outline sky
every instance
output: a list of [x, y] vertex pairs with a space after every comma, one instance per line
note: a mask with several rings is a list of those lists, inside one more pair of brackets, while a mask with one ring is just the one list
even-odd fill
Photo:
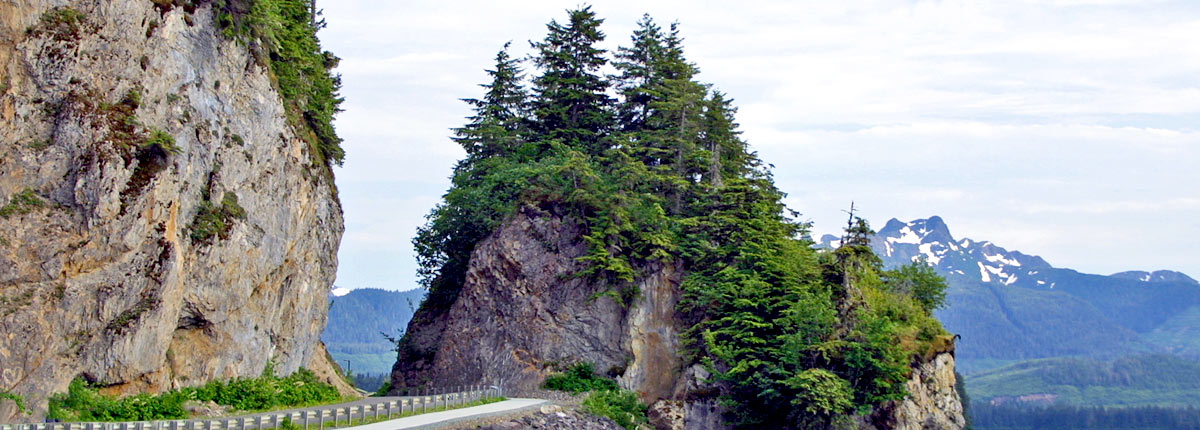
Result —
[[[790, 208], [812, 223], [814, 236], [838, 232], [851, 202], [878, 229], [893, 217], [904, 221], [940, 215], [958, 239], [966, 237], [1041, 256], [1054, 265], [1102, 275], [1128, 270], [1177, 270], [1200, 279], [1200, 9], [1200, 2], [1140, 0], [978, 1], [767, 1], [745, 2], [683, 1], [597, 1], [589, 4], [604, 21], [605, 50], [627, 44], [638, 19], [647, 12], [661, 25], [679, 21], [687, 57], [701, 68], [698, 78], [734, 98], [744, 139], [769, 164]], [[496, 52], [511, 40], [515, 57], [530, 54], [528, 41], [543, 39], [550, 19], [562, 20], [578, 1], [392, 1], [338, 0], [318, 2], [328, 25], [320, 34], [324, 47], [341, 57], [343, 108], [335, 123], [347, 153], [345, 165], [335, 171], [346, 223], [339, 255], [337, 287], [404, 290], [418, 287], [411, 238], [447, 188], [452, 166], [464, 153], [449, 137], [472, 111], [458, 99], [480, 97]]]

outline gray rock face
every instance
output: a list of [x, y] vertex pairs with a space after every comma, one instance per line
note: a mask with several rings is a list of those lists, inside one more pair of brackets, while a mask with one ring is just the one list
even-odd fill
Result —
[[860, 428], [867, 430], [955, 430], [964, 428], [966, 424], [961, 401], [955, 389], [956, 378], [954, 357], [952, 353], [942, 353], [916, 367], [911, 378], [906, 384], [910, 397], [898, 402], [893, 402], [868, 420], [860, 421]]
[[[594, 362], [597, 370], [616, 376], [621, 387], [636, 391], [651, 408], [652, 425], [659, 429], [721, 430], [730, 427], [723, 422], [718, 387], [708, 381], [710, 375], [699, 364], [684, 368], [678, 335], [681, 325], [674, 315], [682, 272], [675, 266], [641, 267], [640, 298], [627, 310], [602, 294], [607, 288], [573, 276], [583, 268], [575, 259], [587, 253], [579, 226], [567, 219], [527, 206], [475, 247], [462, 290], [451, 306], [437, 315], [429, 309], [420, 310], [409, 325], [407, 344], [393, 370], [393, 387], [502, 384], [509, 396], [547, 397], [538, 387], [555, 367], [582, 361]], [[955, 429], [963, 427], [962, 407], [954, 390], [953, 354], [944, 352], [915, 370], [908, 387], [913, 396], [857, 423], [863, 428], [876, 428], [873, 423], [885, 423], [907, 429]]]
[[444, 386], [484, 383], [503, 385], [510, 396], [535, 391], [553, 366], [585, 361], [593, 363], [600, 372], [613, 370], [619, 375], [633, 357], [629, 342], [625, 311], [609, 297], [595, 297], [606, 289], [572, 276], [583, 268], [576, 258], [586, 253], [586, 246], [579, 240], [580, 228], [571, 222], [528, 208], [476, 247], [462, 290], [453, 305], [440, 315], [432, 316], [425, 307], [415, 316], [408, 332], [410, 342], [393, 371], [393, 387], [412, 387], [433, 384]]
[[[163, 13], [145, 0], [0, 0], [0, 205], [16, 202], [0, 220], [0, 389], [24, 396], [39, 416], [50, 393], [63, 391], [79, 375], [116, 394], [164, 390], [220, 378], [258, 375], [271, 359], [282, 374], [304, 365], [331, 376], [319, 339], [327, 313], [326, 295], [334, 277], [343, 221], [330, 177], [310, 159], [306, 143], [295, 134], [267, 71], [244, 47], [217, 34], [208, 5], [189, 13], [180, 8]], [[195, 238], [195, 221], [207, 199], [217, 209], [231, 195], [245, 216], [225, 216], [228, 228], [217, 228], [209, 238]], [[0, 422], [19, 419], [11, 402], [1, 402]], [[153, 135], [171, 135], [175, 144], [148, 145]]]

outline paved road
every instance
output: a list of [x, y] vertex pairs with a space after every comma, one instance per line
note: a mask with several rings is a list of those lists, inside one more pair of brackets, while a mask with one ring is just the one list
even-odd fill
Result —
[[[425, 396], [369, 397], [345, 403], [296, 409], [254, 413], [228, 417], [212, 417], [178, 420], [167, 420], [148, 422], [69, 423], [0, 425], [0, 430], [192, 430], [272, 429], [279, 427], [285, 416], [290, 416], [293, 424], [300, 425], [308, 424], [313, 428], [340, 426], [352, 417], [359, 420], [373, 418], [388, 412], [397, 413], [414, 410], [423, 411], [427, 408], [451, 406], [482, 397], [499, 396], [499, 391], [486, 389], [480, 391], [443, 394]], [[387, 422], [400, 422], [405, 427], [393, 427], [398, 429], [427, 428], [429, 424], [440, 422], [454, 422], [464, 417], [481, 418], [491, 414], [516, 412], [528, 407], [534, 409], [547, 401], [536, 399], [517, 399], [517, 402], [509, 401], [475, 407], [421, 415]], [[429, 401], [419, 406], [421, 398]], [[406, 423], [415, 422], [414, 427]], [[422, 418], [431, 415], [436, 418]], [[392, 407], [386, 408], [390, 402]]]
[[500, 402], [472, 407], [412, 416], [388, 421], [346, 428], [348, 430], [427, 430], [498, 415], [503, 415], [537, 409], [545, 405], [550, 405], [550, 401], [539, 399], [511, 399]]

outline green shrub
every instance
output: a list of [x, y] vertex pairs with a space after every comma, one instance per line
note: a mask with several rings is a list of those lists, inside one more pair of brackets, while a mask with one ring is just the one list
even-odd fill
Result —
[[214, 238], [227, 239], [235, 221], [246, 219], [247, 215], [245, 209], [240, 206], [236, 194], [226, 191], [219, 206], [206, 199], [201, 204], [192, 224], [190, 237], [195, 241], [206, 244], [211, 244]]
[[42, 140], [37, 140], [30, 142], [27, 146], [32, 149], [40, 151], [47, 148], [52, 143], [50, 139], [44, 139]]
[[305, 406], [338, 401], [341, 397], [336, 388], [320, 381], [310, 370], [302, 368], [283, 379], [272, 375], [269, 369], [262, 376], [255, 378], [241, 378], [225, 381], [215, 381], [193, 389], [193, 398], [198, 401], [211, 401], [243, 411], [265, 410], [285, 406]]
[[833, 373], [824, 369], [807, 369], [791, 377], [786, 383], [789, 387], [795, 389], [797, 393], [790, 403], [795, 409], [795, 413], [799, 415], [798, 421], [812, 427], [829, 427], [838, 419], [854, 409], [853, 396], [853, 390], [849, 382]]
[[75, 421], [135, 421], [188, 418], [188, 413], [183, 407], [184, 402], [191, 400], [205, 402], [210, 401], [242, 411], [259, 411], [283, 407], [302, 407], [339, 401], [341, 397], [336, 388], [322, 382], [308, 369], [302, 368], [287, 377], [281, 378], [268, 373], [256, 378], [240, 378], [224, 381], [213, 381], [203, 386], [170, 391], [157, 395], [143, 394], [122, 398], [117, 398], [100, 394], [82, 379], [73, 380], [67, 392], [50, 396], [48, 418]]
[[375, 391], [371, 396], [378, 397], [382, 397], [387, 396], [392, 387], [392, 383], [391, 383], [390, 379], [384, 382], [377, 391]]
[[8, 204], [0, 208], [0, 217], [7, 218], [13, 215], [22, 215], [27, 214], [37, 209], [43, 208], [47, 206], [46, 202], [40, 198], [36, 192], [29, 188], [27, 188], [22, 191], [12, 196]]
[[175, 138], [170, 134], [160, 129], [155, 128], [151, 130], [150, 135], [144, 143], [140, 147], [144, 149], [156, 148], [166, 154], [178, 155], [183, 151], [177, 146]]
[[95, 388], [89, 386], [84, 380], [78, 378], [71, 382], [67, 393], [52, 395], [49, 401], [48, 418], [72, 421], [136, 421], [187, 418], [187, 413], [182, 404], [189, 399], [186, 392], [172, 391], [158, 395], [142, 394], [124, 398], [116, 398], [99, 394]]
[[925, 260], [921, 260], [883, 273], [883, 279], [891, 291], [912, 296], [928, 313], [945, 306], [947, 283]]
[[588, 391], [601, 390], [614, 390], [619, 389], [615, 381], [595, 374], [593, 364], [589, 362], [582, 362], [570, 368], [565, 373], [549, 375], [542, 386], [546, 389], [569, 392], [576, 394]]
[[583, 403], [584, 410], [592, 414], [609, 418], [626, 429], [636, 429], [642, 424], [648, 423], [647, 413], [648, 407], [641, 403], [636, 393], [628, 390], [603, 390], [599, 391], [593, 391]]

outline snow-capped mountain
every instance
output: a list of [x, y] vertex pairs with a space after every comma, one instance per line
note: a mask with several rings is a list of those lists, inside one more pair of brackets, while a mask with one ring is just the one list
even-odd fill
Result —
[[[872, 238], [872, 247], [888, 267], [896, 267], [924, 259], [944, 276], [974, 278], [983, 283], [996, 283], [1034, 288], [1053, 289], [1058, 286], [1059, 271], [1068, 269], [1056, 269], [1040, 257], [1006, 249], [989, 241], [979, 241], [968, 238], [954, 239], [945, 223], [938, 215], [925, 219], [920, 219], [905, 223], [893, 218]], [[1161, 270], [1153, 272], [1132, 271], [1115, 274], [1111, 277], [1146, 282], [1177, 282], [1198, 283], [1183, 273]], [[822, 244], [831, 247], [837, 247], [839, 238], [826, 234], [822, 239]]]

